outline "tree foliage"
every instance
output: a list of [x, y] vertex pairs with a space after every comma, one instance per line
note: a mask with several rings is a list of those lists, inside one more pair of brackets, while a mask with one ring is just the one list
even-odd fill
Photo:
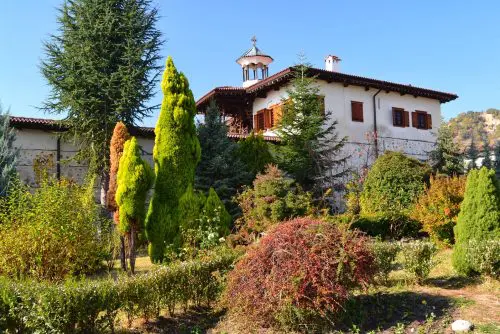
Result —
[[197, 129], [198, 136], [201, 148], [201, 157], [200, 162], [197, 167], [195, 179], [195, 187], [208, 194], [210, 187], [214, 189], [226, 207], [233, 215], [237, 213], [237, 207], [232, 201], [232, 199], [243, 185], [250, 183], [253, 178], [251, 173], [248, 172], [247, 167], [241, 160], [237, 153], [238, 145], [227, 137], [228, 128], [223, 118], [214, 101], [213, 101], [206, 110], [204, 123], [199, 125]]
[[13, 146], [15, 139], [15, 131], [10, 127], [8, 112], [4, 113], [2, 106], [0, 103], [0, 196], [6, 195], [10, 185], [13, 181], [17, 173], [16, 170], [16, 163], [19, 150]]
[[157, 63], [160, 58], [159, 51], [162, 44], [161, 33], [156, 27], [158, 12], [152, 5], [152, 0], [66, 0], [59, 9], [58, 22], [58, 34], [54, 35], [44, 44], [45, 58], [41, 65], [41, 70], [51, 89], [51, 94], [41, 107], [48, 112], [65, 115], [64, 124], [69, 127], [68, 137], [77, 139], [80, 151], [77, 157], [89, 160], [91, 166], [96, 172], [105, 174], [109, 167], [108, 155], [111, 135], [115, 124], [121, 120], [127, 125], [133, 125], [152, 113], [156, 106], [150, 106], [147, 101], [154, 96], [160, 68]]
[[214, 188], [210, 188], [208, 194], [204, 208], [204, 215], [212, 219], [218, 216], [219, 222], [218, 226], [216, 226], [217, 232], [221, 235], [227, 235], [229, 232], [230, 226], [232, 222], [232, 218], [230, 214], [229, 214]]
[[483, 153], [482, 151], [483, 158], [482, 163], [481, 165], [485, 167], [490, 169], [494, 167], [493, 160], [492, 162], [491, 155], [491, 149], [487, 138], [485, 137], [483, 137]]
[[143, 230], [145, 215], [146, 197], [153, 181], [154, 175], [148, 163], [141, 158], [141, 151], [136, 138], [132, 137], [131, 139], [125, 142], [123, 154], [120, 159], [117, 181], [116, 200], [119, 210], [119, 230], [122, 234], [127, 235], [129, 243], [129, 261], [132, 272], [134, 272], [135, 262], [135, 243], [139, 232]]
[[484, 167], [479, 170], [471, 170], [468, 175], [464, 197], [458, 217], [457, 223], [454, 229], [456, 242], [453, 254], [453, 264], [456, 270], [469, 275], [475, 271], [475, 264], [467, 261], [468, 244], [471, 240], [480, 241], [500, 238], [500, 186], [493, 170]]
[[187, 79], [184, 74], [178, 72], [171, 57], [167, 60], [162, 82], [163, 99], [159, 117], [155, 129], [155, 143], [153, 153], [156, 177], [154, 186], [154, 190], [146, 220], [146, 235], [149, 241], [149, 254], [152, 262], [158, 262], [163, 259], [165, 247], [173, 242], [177, 234], [179, 226], [178, 221], [178, 206], [180, 197], [185, 193], [188, 186], [194, 183], [195, 170], [200, 158], [200, 146], [196, 133], [194, 118], [196, 111], [194, 98]]
[[430, 173], [430, 169], [428, 165], [420, 162], [401, 153], [387, 151], [377, 159], [367, 174], [360, 200], [361, 212], [362, 215], [385, 215], [390, 216], [396, 213], [404, 213], [411, 210], [417, 198], [424, 190], [424, 183], [429, 180]]
[[110, 177], [108, 193], [107, 199], [108, 201], [108, 210], [113, 212], [118, 210], [118, 205], [117, 207], [115, 196], [117, 188], [117, 178], [119, 167], [120, 159], [123, 153], [125, 142], [130, 139], [130, 135], [127, 128], [123, 122], [118, 122], [115, 126], [111, 140], [110, 147]]
[[281, 139], [281, 145], [276, 147], [276, 161], [279, 167], [287, 172], [306, 190], [314, 190], [319, 192], [332, 186], [335, 179], [343, 175], [345, 171], [342, 167], [347, 157], [340, 157], [340, 152], [347, 138], [339, 138], [336, 131], [337, 121], [333, 119], [331, 111], [324, 109], [324, 103], [320, 98], [320, 93], [314, 77], [310, 77], [308, 73], [309, 65], [302, 60], [300, 64], [295, 67], [294, 74], [290, 87], [287, 91], [287, 97], [282, 100], [282, 117], [277, 127], [277, 132]]
[[422, 224], [422, 230], [427, 233], [435, 243], [448, 246], [454, 243], [453, 227], [455, 226], [460, 209], [460, 205], [463, 200], [465, 188], [465, 177], [453, 176], [455, 177], [431, 177], [429, 186], [426, 189], [419, 197], [413, 210], [412, 217], [417, 220]]
[[449, 176], [464, 174], [463, 165], [463, 157], [458, 147], [454, 142], [449, 126], [443, 124], [438, 131], [438, 135], [435, 149], [429, 153], [430, 160], [429, 162], [435, 173], [445, 174]]
[[479, 157], [479, 152], [476, 146], [474, 139], [472, 136], [471, 141], [466, 153], [466, 156], [469, 161], [467, 167], [468, 170], [475, 169], [478, 167], [477, 164], [477, 160]]
[[239, 158], [241, 159], [251, 173], [253, 178], [259, 173], [263, 172], [267, 165], [273, 162], [273, 158], [270, 151], [268, 142], [267, 144], [262, 134], [263, 133], [257, 133], [251, 132], [245, 139], [238, 142], [238, 150], [237, 150]]

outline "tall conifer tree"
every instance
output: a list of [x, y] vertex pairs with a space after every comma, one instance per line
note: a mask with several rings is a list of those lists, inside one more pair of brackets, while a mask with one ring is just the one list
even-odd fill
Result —
[[167, 60], [161, 86], [164, 95], [159, 117], [155, 129], [155, 143], [153, 155], [156, 176], [153, 196], [151, 200], [146, 221], [146, 235], [149, 241], [149, 255], [152, 261], [156, 263], [163, 260], [165, 247], [173, 242], [178, 232], [179, 224], [177, 217], [177, 210], [180, 197], [184, 194], [188, 187], [194, 183], [195, 170], [200, 158], [200, 146], [196, 133], [194, 118], [196, 111], [195, 101], [187, 79], [184, 74], [177, 71], [171, 57]]
[[13, 145], [15, 138], [15, 134], [14, 129], [11, 128], [9, 124], [9, 112], [3, 113], [2, 105], [0, 103], [0, 196], [4, 196], [7, 192], [8, 188], [16, 174], [16, 166], [15, 166], [18, 154], [18, 150]]
[[457, 145], [453, 141], [453, 137], [448, 125], [442, 125], [439, 130], [435, 149], [430, 152], [430, 164], [434, 171], [435, 172], [445, 174], [450, 176], [463, 174], [463, 158]]
[[141, 158], [141, 151], [139, 146], [135, 137], [133, 137], [125, 143], [123, 153], [120, 159], [117, 182], [118, 184], [116, 192], [116, 202], [119, 208], [119, 230], [122, 234], [127, 236], [128, 242], [129, 263], [132, 273], [134, 273], [136, 252], [135, 251], [136, 240], [139, 232], [143, 229], [146, 209], [145, 204], [147, 193], [151, 186], [153, 181], [154, 175], [148, 163]]
[[470, 160], [467, 167], [468, 170], [476, 169], [478, 167], [476, 163], [477, 158], [478, 160], [479, 155], [478, 151], [475, 145], [474, 137], [472, 135], [471, 140], [471, 142], [466, 154], [467, 158]]
[[158, 12], [152, 5], [152, 0], [66, 0], [59, 9], [58, 22], [58, 34], [54, 35], [44, 44], [45, 56], [40, 68], [52, 91], [42, 107], [46, 112], [65, 115], [64, 124], [70, 128], [66, 135], [72, 139], [76, 139], [79, 149], [76, 159], [84, 159], [90, 162], [91, 171], [99, 175], [101, 182], [101, 204], [105, 207], [109, 174], [109, 145], [114, 125], [119, 121], [123, 121], [127, 126], [136, 124], [158, 107], [147, 103], [153, 97], [160, 73], [159, 53], [162, 42], [160, 32], [156, 27]]
[[493, 164], [493, 162], [491, 158], [491, 150], [490, 148], [488, 139], [486, 135], [484, 136], [483, 137], [483, 154], [482, 166], [486, 167], [490, 169], [494, 167]]

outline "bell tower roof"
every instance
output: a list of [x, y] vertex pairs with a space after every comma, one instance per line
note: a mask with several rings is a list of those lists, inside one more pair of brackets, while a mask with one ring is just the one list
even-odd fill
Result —
[[256, 46], [257, 39], [254, 35], [251, 40], [253, 44], [251, 48], [241, 55], [236, 61], [242, 68], [243, 72], [243, 86], [247, 87], [254, 84], [260, 80], [264, 79], [268, 77], [268, 65], [273, 62], [273, 58], [265, 53]]

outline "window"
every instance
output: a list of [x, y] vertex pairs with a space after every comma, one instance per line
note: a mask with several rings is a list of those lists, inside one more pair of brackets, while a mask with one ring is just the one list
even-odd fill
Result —
[[352, 117], [352, 121], [357, 122], [363, 122], [363, 102], [351, 101], [351, 107]]
[[393, 125], [399, 127], [408, 127], [409, 125], [409, 112], [404, 110], [403, 108], [399, 108], [393, 107], [392, 112], [393, 121]]
[[432, 119], [431, 115], [424, 111], [416, 111], [412, 113], [412, 126], [419, 129], [431, 129], [432, 127]]

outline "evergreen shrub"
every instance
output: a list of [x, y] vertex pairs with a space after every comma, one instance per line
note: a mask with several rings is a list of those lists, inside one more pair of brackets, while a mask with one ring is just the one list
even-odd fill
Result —
[[460, 207], [460, 211], [454, 231], [456, 241], [452, 258], [453, 265], [458, 272], [468, 275], [478, 273], [476, 266], [467, 255], [469, 251], [469, 243], [472, 241], [480, 243], [485, 240], [500, 240], [500, 186], [494, 171], [484, 167], [479, 170], [471, 170], [468, 175], [463, 201]]
[[58, 283], [19, 281], [0, 279], [0, 332], [47, 333], [97, 333], [113, 331], [118, 312], [124, 312], [130, 322], [135, 317], [140, 316], [146, 320], [158, 316], [160, 309], [174, 311], [175, 307], [186, 307], [190, 305], [208, 305], [218, 297], [222, 290], [224, 274], [231, 269], [235, 260], [240, 254], [228, 249], [210, 257], [210, 258], [158, 267], [147, 273], [130, 277], [123, 275], [115, 281], [111, 278]]
[[394, 268], [394, 262], [401, 248], [399, 243], [395, 242], [389, 242], [375, 241], [370, 244], [372, 251], [374, 255], [375, 263], [377, 270], [377, 279], [386, 284], [389, 274]]
[[466, 179], [463, 177], [431, 177], [430, 184], [418, 199], [411, 216], [422, 224], [422, 230], [428, 234], [432, 241], [440, 245], [452, 245], [454, 241], [453, 227], [455, 226], [458, 215], [460, 211], [460, 205], [463, 200]]
[[380, 214], [372, 216], [354, 216], [352, 221], [351, 228], [358, 229], [370, 236], [377, 237], [388, 240], [398, 240], [402, 238], [413, 238], [418, 236], [421, 226], [419, 222], [403, 214], [393, 213], [391, 214]]
[[405, 271], [414, 276], [419, 284], [429, 275], [430, 271], [434, 265], [433, 258], [437, 250], [436, 244], [425, 240], [414, 240], [416, 241], [404, 242], [401, 243], [401, 250], [403, 258], [403, 263]]
[[473, 270], [477, 273], [497, 278], [498, 279], [500, 275], [500, 240], [498, 239], [477, 240], [473, 239], [468, 241], [467, 246], [466, 261], [471, 264]]
[[273, 158], [269, 149], [269, 145], [264, 139], [262, 133], [256, 133], [252, 132], [243, 140], [238, 142], [237, 156], [240, 158], [247, 167], [247, 170], [251, 172], [254, 176], [264, 171], [265, 168], [268, 164], [273, 163]]
[[340, 310], [354, 288], [365, 287], [370, 283], [375, 272], [374, 257], [368, 244], [368, 239], [357, 232], [339, 228], [337, 225], [308, 218], [298, 218], [278, 225], [258, 241], [236, 265], [234, 270], [229, 274], [225, 301], [231, 313], [256, 326], [279, 326], [291, 330], [306, 324], [301, 321], [318, 321], [330, 319], [333, 314]]

